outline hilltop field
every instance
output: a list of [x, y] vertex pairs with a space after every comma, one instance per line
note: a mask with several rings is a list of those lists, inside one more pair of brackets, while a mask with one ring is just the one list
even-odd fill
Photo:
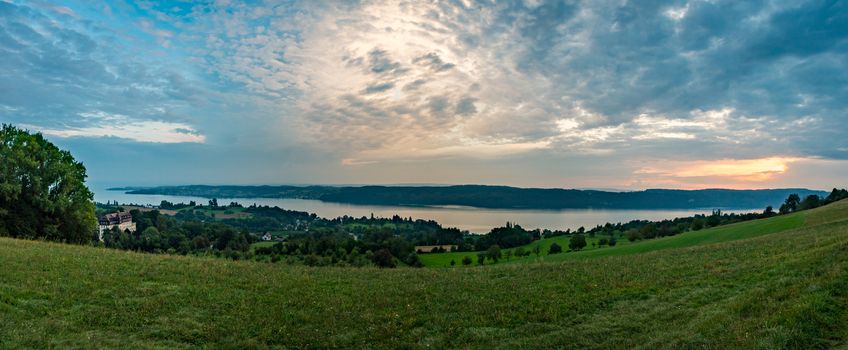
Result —
[[0, 238], [0, 348], [365, 348], [813, 348], [845, 347], [848, 326], [848, 200], [816, 209], [641, 242], [478, 267], [417, 269], [319, 268], [216, 259], [134, 253], [100, 248]]

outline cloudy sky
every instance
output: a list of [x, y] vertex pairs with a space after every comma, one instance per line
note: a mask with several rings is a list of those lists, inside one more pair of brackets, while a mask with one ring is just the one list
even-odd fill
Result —
[[0, 1], [0, 121], [39, 131], [86, 163], [91, 182], [133, 185], [206, 183], [257, 184], [477, 183], [540, 187], [595, 188], [743, 188], [848, 186], [848, 4], [843, 1], [505, 1], [385, 2], [261, 1], [246, 5], [239, 1], [190, 2], [174, 1]]

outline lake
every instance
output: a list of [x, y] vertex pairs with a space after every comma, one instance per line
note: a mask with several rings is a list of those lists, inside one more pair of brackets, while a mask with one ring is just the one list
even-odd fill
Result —
[[[332, 218], [346, 215], [357, 217], [374, 215], [380, 217], [391, 217], [395, 215], [417, 219], [434, 220], [446, 227], [455, 227], [475, 233], [486, 233], [492, 228], [504, 225], [507, 221], [518, 224], [527, 229], [576, 229], [582, 226], [588, 228], [609, 222], [613, 223], [630, 221], [636, 219], [659, 220], [691, 216], [695, 214], [709, 214], [712, 209], [683, 210], [632, 210], [598, 209], [536, 210], [496, 209], [486, 209], [467, 207], [414, 207], [392, 206], [358, 205], [324, 202], [318, 200], [263, 198], [218, 198], [218, 204], [224, 205], [234, 202], [247, 206], [254, 204], [261, 205], [276, 206], [286, 209], [314, 213], [321, 217]], [[174, 203], [194, 201], [205, 204], [209, 199], [198, 197], [162, 195], [138, 195], [92, 187], [97, 202], [116, 201], [123, 204], [158, 205], [163, 199]], [[726, 212], [743, 212], [759, 211], [763, 209], [733, 209]]]

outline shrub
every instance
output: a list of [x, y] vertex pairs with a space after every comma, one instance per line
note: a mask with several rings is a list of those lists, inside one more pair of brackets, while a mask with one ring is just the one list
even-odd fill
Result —
[[396, 263], [394, 257], [389, 250], [384, 248], [376, 251], [373, 255], [372, 261], [376, 265], [381, 268], [392, 268], [396, 267]]
[[558, 244], [554, 242], [550, 247], [548, 253], [549, 254], [557, 254], [562, 252], [562, 247]]
[[584, 236], [582, 234], [579, 234], [572, 236], [569, 243], [569, 248], [573, 250], [580, 250], [585, 247], [587, 243]]

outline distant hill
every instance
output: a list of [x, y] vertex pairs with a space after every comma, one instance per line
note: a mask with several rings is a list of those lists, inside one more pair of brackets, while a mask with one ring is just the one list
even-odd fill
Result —
[[795, 193], [803, 197], [813, 194], [825, 197], [827, 192], [803, 189], [728, 190], [722, 189], [684, 190], [654, 189], [629, 192], [617, 192], [594, 190], [526, 188], [502, 186], [468, 185], [445, 186], [223, 186], [190, 185], [186, 186], [166, 186], [146, 188], [126, 188], [130, 194], [152, 194], [190, 196], [210, 198], [291, 198], [314, 199], [329, 202], [370, 205], [423, 206], [441, 206], [452, 205], [499, 209], [582, 209], [586, 208], [607, 209], [691, 209], [714, 208], [740, 209], [763, 208], [769, 205], [777, 207], [790, 194]]

